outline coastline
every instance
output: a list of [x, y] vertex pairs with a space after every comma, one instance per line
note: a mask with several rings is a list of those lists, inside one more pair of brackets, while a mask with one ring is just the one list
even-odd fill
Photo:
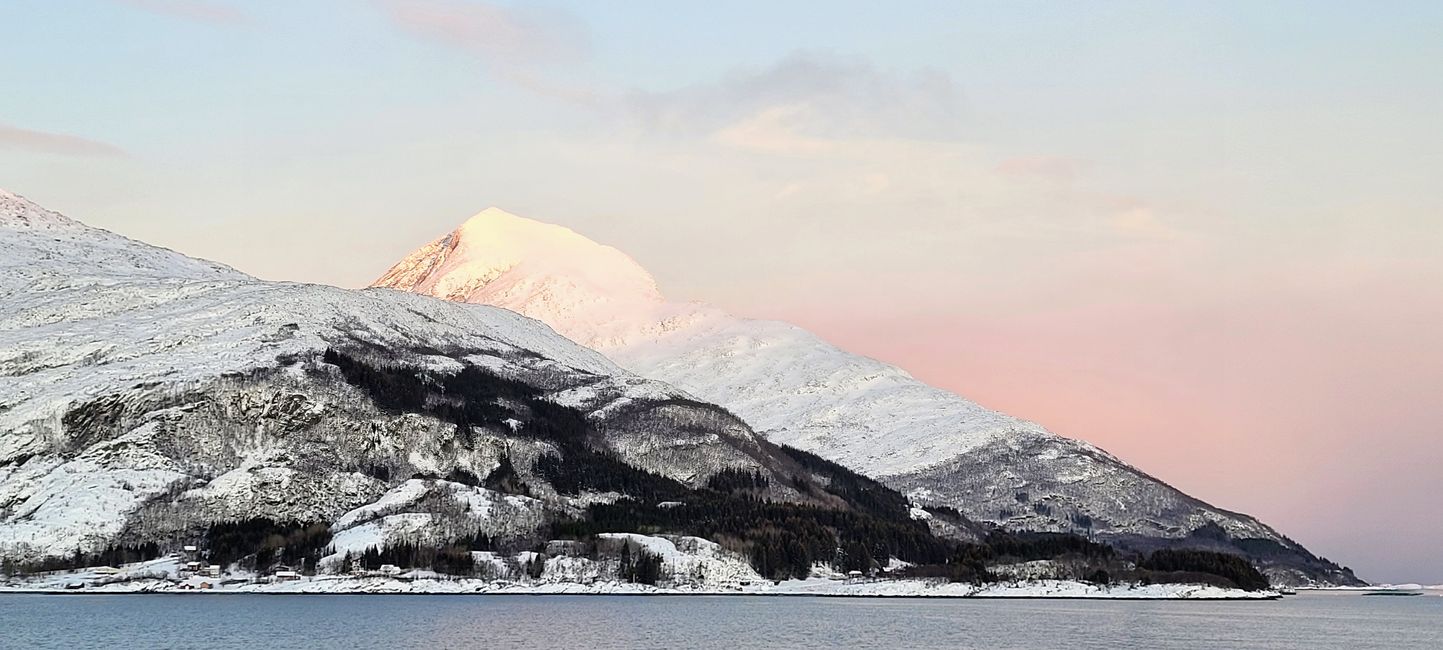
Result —
[[476, 595], [581, 596], [751, 596], [853, 598], [971, 598], [978, 599], [1267, 601], [1283, 598], [1276, 590], [1253, 592], [1193, 584], [1129, 585], [1099, 586], [1081, 582], [1050, 580], [980, 585], [912, 580], [852, 582], [821, 578], [729, 588], [691, 587], [663, 587], [617, 582], [580, 583], [562, 582], [534, 584], [501, 583], [472, 579], [445, 579], [421, 578], [406, 580], [392, 578], [320, 576], [309, 579], [277, 583], [241, 583], [202, 589], [188, 583], [165, 580], [136, 580], [76, 588], [48, 585], [0, 585], [0, 594], [99, 595], [190, 594], [227, 595], [254, 594], [265, 595]]

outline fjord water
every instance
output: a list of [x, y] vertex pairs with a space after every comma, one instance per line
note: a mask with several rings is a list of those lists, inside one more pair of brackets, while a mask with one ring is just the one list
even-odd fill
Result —
[[258, 647], [359, 648], [779, 648], [896, 647], [919, 648], [1443, 648], [1443, 598], [1433, 595], [1403, 598], [1311, 593], [1270, 602], [1194, 602], [757, 597], [493, 596], [66, 595], [0, 594], [0, 648], [254, 648]]

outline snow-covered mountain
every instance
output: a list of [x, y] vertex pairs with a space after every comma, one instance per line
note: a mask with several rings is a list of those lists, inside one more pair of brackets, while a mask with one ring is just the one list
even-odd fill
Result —
[[95, 554], [120, 546], [192, 544], [207, 536], [217, 545], [250, 535], [300, 535], [319, 524], [340, 554], [400, 540], [419, 544], [544, 535], [548, 526], [629, 494], [655, 500], [662, 493], [698, 489], [725, 469], [747, 478], [750, 492], [775, 500], [846, 509], [850, 506], [811, 472], [728, 413], [657, 381], [637, 377], [532, 319], [500, 308], [454, 303], [408, 293], [261, 281], [227, 268], [84, 225], [0, 190], [0, 561], [30, 562]]
[[786, 323], [740, 318], [703, 304], [670, 302], [661, 295], [652, 276], [622, 252], [594, 242], [566, 228], [525, 219], [491, 207], [403, 259], [373, 284], [457, 301], [498, 306], [542, 320], [568, 338], [599, 351], [624, 368], [728, 408], [772, 441], [806, 450], [888, 483], [921, 504], [953, 508], [973, 519], [1017, 530], [1082, 531], [1136, 550], [1177, 543], [1246, 551], [1280, 583], [1355, 582], [1356, 578], [1251, 517], [1217, 508], [1187, 495], [1087, 443], [1056, 435], [1036, 424], [991, 411], [950, 392], [924, 384], [897, 367], [839, 349], [804, 330]]

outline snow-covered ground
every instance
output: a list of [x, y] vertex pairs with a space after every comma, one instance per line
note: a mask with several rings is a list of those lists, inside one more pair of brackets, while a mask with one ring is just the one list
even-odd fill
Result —
[[854, 581], [822, 578], [734, 586], [730, 588], [690, 585], [662, 587], [614, 581], [578, 582], [536, 582], [532, 583], [441, 577], [319, 576], [284, 582], [249, 581], [231, 584], [217, 582], [209, 589], [198, 589], [201, 578], [182, 581], [152, 578], [112, 582], [66, 590], [67, 576], [58, 575], [43, 581], [0, 585], [0, 592], [148, 593], [389, 594], [680, 595], [744, 595], [842, 597], [931, 597], [1197, 600], [1260, 600], [1276, 598], [1280, 595], [1272, 591], [1254, 592], [1192, 584], [1130, 585], [1100, 586], [1080, 582], [1051, 580], [981, 585], [915, 580]]
[[1299, 587], [1296, 591], [1351, 593], [1377, 593], [1398, 592], [1402, 593], [1421, 592], [1425, 594], [1443, 596], [1443, 584], [1435, 585], [1424, 585], [1417, 583], [1403, 583], [1401, 584], [1380, 584], [1361, 586], [1319, 586]]
[[1160, 599], [1266, 599], [1278, 597], [1274, 591], [1247, 591], [1195, 584], [1114, 585], [1102, 586], [1075, 581], [1057, 580], [1022, 581], [981, 585], [915, 580], [843, 581], [821, 579], [784, 582], [756, 589], [756, 593], [784, 595], [928, 597], [1049, 598]]
[[[934, 597], [1172, 599], [1265, 599], [1279, 596], [1273, 591], [1252, 592], [1193, 584], [1100, 586], [1074, 581], [1046, 579], [1014, 580], [984, 585], [949, 583], [934, 579], [895, 579], [848, 576], [819, 563], [813, 567], [811, 579], [773, 582], [758, 575], [745, 558], [703, 538], [687, 536], [653, 536], [630, 533], [604, 533], [596, 536], [593, 552], [586, 555], [572, 554], [577, 542], [555, 541], [548, 544], [549, 557], [529, 551], [506, 557], [487, 551], [473, 551], [473, 558], [483, 578], [460, 578], [419, 570], [347, 574], [334, 555], [321, 563], [329, 573], [283, 581], [234, 569], [218, 577], [186, 574], [181, 558], [171, 557], [117, 567], [103, 567], [12, 577], [0, 584], [0, 591], [108, 593], [483, 594], [525, 594], [752, 595], [854, 597]], [[616, 580], [623, 544], [633, 558], [643, 551], [661, 559], [659, 587]], [[349, 526], [366, 517], [378, 517], [386, 507], [357, 510], [344, 519]], [[382, 505], [394, 506], [421, 493], [415, 488], [399, 490]], [[527, 570], [538, 557], [543, 569], [536, 575]]]

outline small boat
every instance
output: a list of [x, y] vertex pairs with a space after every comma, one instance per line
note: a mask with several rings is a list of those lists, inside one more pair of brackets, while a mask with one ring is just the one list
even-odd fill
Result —
[[1363, 596], [1419, 596], [1423, 595], [1423, 591], [1407, 590], [1398, 590], [1386, 589], [1364, 592]]

